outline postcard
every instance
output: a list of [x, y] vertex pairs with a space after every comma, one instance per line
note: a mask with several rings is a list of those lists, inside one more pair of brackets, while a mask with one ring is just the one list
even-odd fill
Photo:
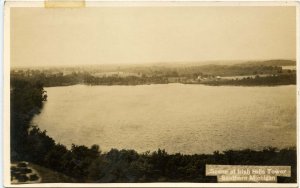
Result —
[[297, 187], [297, 35], [299, 31], [297, 13], [299, 6], [294, 2], [233, 2], [135, 1], [131, 2], [109, 1], [47, 1], [9, 1], [5, 2], [4, 51], [4, 161], [5, 187], [115, 187], [119, 186], [160, 187], [226, 187], [230, 186], [267, 187]]

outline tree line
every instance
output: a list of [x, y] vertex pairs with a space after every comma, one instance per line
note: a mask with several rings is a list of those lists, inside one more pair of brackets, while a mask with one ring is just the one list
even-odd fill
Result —
[[231, 79], [225, 80], [227, 79], [217, 80], [208, 81], [200, 82], [203, 84], [216, 86], [221, 85], [227, 85], [246, 86], [268, 86], [287, 85], [296, 85], [296, 74], [283, 74], [281, 75], [276, 75], [264, 76], [264, 77], [257, 75], [254, 77], [248, 77], [240, 79]]
[[[86, 70], [83, 68], [77, 68], [73, 67], [65, 70], [53, 69], [41, 69], [43, 70], [28, 69], [12, 70], [11, 73], [12, 77], [30, 81], [34, 80], [42, 82], [45, 87], [75, 85], [75, 84], [98, 85], [127, 85], [162, 84], [173, 83], [174, 78], [178, 78], [176, 82], [184, 83], [197, 82], [197, 77], [212, 77], [258, 75], [275, 75], [279, 77], [269, 77], [268, 80], [262, 78], [258, 80], [258, 79], [249, 80], [235, 81], [222, 80], [222, 82], [209, 82], [213, 85], [221, 84], [228, 85], [254, 85], [269, 84], [274, 85], [291, 84], [295, 82], [291, 79], [287, 79], [287, 75], [295, 76], [296, 74], [295, 70], [284, 70], [279, 66], [270, 66], [258, 65], [244, 64], [242, 65], [223, 65], [181, 66], [175, 67], [164, 65], [166, 66], [135, 67], [127, 67], [121, 68], [115, 67], [114, 72], [104, 72], [106, 71], [101, 69], [91, 70]], [[114, 74], [107, 74], [109, 73], [116, 73]]]

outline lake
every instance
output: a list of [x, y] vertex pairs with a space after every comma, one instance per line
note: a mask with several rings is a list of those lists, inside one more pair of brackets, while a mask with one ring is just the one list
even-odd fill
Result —
[[60, 143], [70, 147], [72, 143], [90, 146], [97, 143], [103, 151], [108, 151], [112, 148], [123, 149], [133, 149], [139, 152], [152, 151], [162, 148], [171, 153], [179, 152], [188, 154], [197, 153], [211, 153], [216, 150], [223, 151], [229, 149], [241, 149], [246, 148], [261, 149], [267, 146], [282, 147], [296, 146], [296, 86], [256, 87], [221, 86], [187, 85], [181, 84], [159, 84], [155, 85], [121, 86], [91, 86], [81, 85], [45, 88], [48, 95], [48, 99], [39, 115], [35, 116], [32, 123], [37, 125], [43, 130], [47, 130], [48, 135]]

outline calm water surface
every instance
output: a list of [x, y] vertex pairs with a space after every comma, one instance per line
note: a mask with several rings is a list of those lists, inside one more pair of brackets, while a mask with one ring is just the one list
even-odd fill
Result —
[[280, 148], [290, 146], [295, 146], [296, 142], [296, 86], [256, 87], [206, 86], [200, 85], [167, 84], [163, 85], [118, 86], [89, 86], [81, 85], [45, 88], [48, 94], [48, 100], [45, 104], [42, 112], [33, 119], [33, 124], [37, 124], [42, 130], [47, 130], [48, 134], [58, 142], [70, 147], [72, 143], [87, 145], [98, 144], [103, 151], [107, 151], [112, 148], [123, 149], [134, 149], [139, 152], [152, 151], [162, 148], [171, 153], [175, 152], [190, 153], [210, 153], [216, 150], [222, 151], [228, 149], [240, 149], [244, 148], [261, 149], [267, 146], [275, 146]]

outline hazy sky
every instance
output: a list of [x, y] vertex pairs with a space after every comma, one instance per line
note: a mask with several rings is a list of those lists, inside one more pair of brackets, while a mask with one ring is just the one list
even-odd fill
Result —
[[68, 9], [24, 8], [11, 8], [11, 66], [31, 66], [87, 64], [170, 62], [193, 62], [213, 60], [286, 59], [296, 59], [296, 7], [122, 7], [100, 7], [96, 8]]

